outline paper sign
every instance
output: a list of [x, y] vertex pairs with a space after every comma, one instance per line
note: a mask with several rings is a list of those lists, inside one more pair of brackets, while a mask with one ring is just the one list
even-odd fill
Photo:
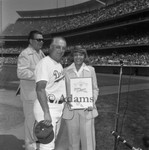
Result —
[[92, 78], [73, 78], [71, 79], [70, 80], [70, 88], [71, 100], [70, 104], [72, 105], [71, 108], [72, 109], [84, 109], [90, 107], [90, 106], [93, 107], [93, 95], [92, 82]]

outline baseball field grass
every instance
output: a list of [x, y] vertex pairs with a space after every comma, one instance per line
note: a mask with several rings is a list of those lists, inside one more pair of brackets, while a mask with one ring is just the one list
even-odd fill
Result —
[[[125, 139], [133, 146], [137, 148], [138, 147], [143, 148], [141, 149], [145, 150], [149, 149], [144, 145], [143, 137], [149, 137], [149, 77], [125, 76], [122, 76], [121, 89], [119, 102], [120, 100], [118, 119], [119, 120], [118, 125], [118, 133]], [[114, 138], [111, 133], [111, 131], [115, 130], [115, 116], [118, 98], [119, 75], [106, 74], [97, 74], [98, 86], [99, 84], [100, 93], [96, 104], [98, 109], [99, 115], [95, 120], [96, 138], [96, 150], [114, 150]], [[18, 80], [16, 74], [16, 66], [5, 66], [0, 73], [0, 89], [4, 89], [10, 91], [14, 91], [15, 92], [18, 86]], [[23, 123], [24, 119], [23, 112], [22, 108], [15, 107], [8, 104], [3, 104], [6, 102], [0, 103], [0, 108], [8, 108], [6, 109], [0, 109], [0, 113], [4, 115], [6, 110], [7, 112], [12, 111], [19, 111], [20, 115], [17, 115], [17, 125]], [[7, 134], [11, 128], [15, 128], [15, 123], [7, 123], [14, 120], [4, 120], [4, 116], [0, 115], [0, 130], [3, 130], [3, 134], [7, 129]], [[129, 149], [124, 143], [118, 142], [117, 150], [125, 150]], [[7, 149], [3, 148], [5, 146], [0, 143], [0, 150], [15, 150], [17, 149], [12, 149], [11, 141], [9, 145], [10, 149], [7, 146]], [[9, 113], [9, 117], [11, 118], [11, 114], [14, 116], [14, 113]], [[20, 144], [16, 141], [12, 144]], [[22, 150], [24, 149], [18, 148], [18, 150]]]
[[[143, 138], [145, 137], [149, 137], [149, 116], [148, 118], [149, 110], [149, 78], [142, 77], [142, 78], [137, 77], [133, 76], [122, 76], [122, 87], [125, 86], [126, 90], [125, 91], [121, 90], [119, 101], [120, 101], [119, 107], [118, 124], [118, 133], [133, 146], [137, 148], [140, 147], [144, 150], [148, 148], [144, 146]], [[111, 134], [111, 133], [115, 128], [115, 121], [118, 98], [119, 76], [117, 75], [107, 75], [99, 74], [97, 76], [99, 87], [99, 88], [106, 87], [111, 87], [111, 91], [115, 87], [112, 85], [117, 85], [117, 92], [113, 94], [108, 94], [104, 95], [104, 93], [98, 96], [97, 106], [99, 114], [95, 121], [96, 133], [97, 146], [97, 150], [109, 150], [114, 149], [114, 138]], [[129, 149], [126, 145], [118, 141], [118, 145], [117, 149], [120, 150], [124, 150]], [[134, 87], [138, 87], [138, 89], [133, 91], [132, 84]], [[146, 85], [147, 87], [145, 90], [142, 86], [141, 88], [142, 84]]]

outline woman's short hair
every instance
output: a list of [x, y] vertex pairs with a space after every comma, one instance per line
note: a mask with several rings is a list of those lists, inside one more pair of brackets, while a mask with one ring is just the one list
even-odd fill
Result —
[[73, 59], [74, 57], [75, 52], [76, 53], [80, 53], [84, 54], [85, 57], [84, 62], [87, 66], [88, 65], [90, 64], [89, 61], [88, 55], [86, 49], [82, 48], [82, 46], [81, 45], [77, 45], [76, 47], [75, 45], [75, 48], [71, 50], [70, 57], [69, 58], [71, 63], [75, 60]]

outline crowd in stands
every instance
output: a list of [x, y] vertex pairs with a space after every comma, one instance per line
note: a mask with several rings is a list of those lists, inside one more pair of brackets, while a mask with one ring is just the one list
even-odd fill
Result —
[[127, 53], [123, 54], [115, 53], [110, 54], [112, 55], [101, 56], [97, 54], [95, 54], [91, 56], [89, 56], [90, 61], [92, 65], [120, 65], [121, 61], [124, 65], [129, 66], [134, 65], [149, 66], [149, 53]]
[[[131, 65], [149, 66], [149, 53], [145, 53], [146, 52], [142, 53], [127, 53], [123, 54], [119, 53], [114, 53], [106, 55], [100, 55], [97, 53], [96, 53], [89, 55], [89, 61], [91, 65], [120, 65], [120, 61], [122, 61], [124, 65], [130, 66]], [[17, 63], [17, 57], [0, 57], [0, 64], [7, 64], [16, 65]], [[66, 66], [70, 64], [69, 59], [69, 55], [64, 57], [63, 58], [62, 63], [65, 67]]]
[[18, 54], [22, 51], [23, 47], [6, 47], [8, 48], [4, 47], [1, 47], [0, 50], [0, 54]]
[[99, 22], [130, 13], [149, 8], [149, 0], [121, 0], [121, 2], [106, 6], [99, 9], [93, 10], [91, 11], [78, 14], [70, 15], [69, 16], [67, 15], [62, 17], [44, 18], [31, 18], [27, 19], [23, 18], [19, 18], [14, 25], [9, 26], [4, 32], [4, 34], [11, 35], [24, 35], [28, 34], [31, 30], [35, 29], [39, 30], [44, 33], [42, 34], [47, 34], [64, 31], [73, 29], [89, 25], [94, 23]]
[[[104, 48], [117, 47], [123, 46], [145, 45], [149, 44], [149, 33], [147, 32], [142, 34], [140, 33], [139, 33], [131, 35], [124, 35], [113, 37], [104, 37], [107, 39], [95, 39], [97, 38], [89, 39], [79, 39], [70, 45], [68, 45], [68, 49], [66, 50], [70, 51], [73, 50], [76, 45], [80, 45], [87, 50], [96, 50]], [[5, 47], [5, 46], [2, 48], [0, 48], [0, 54], [18, 54], [26, 47]], [[48, 53], [48, 46], [45, 46], [43, 50], [44, 53]]]
[[17, 57], [0, 57], [0, 64], [6, 64], [9, 65], [7, 64], [12, 65], [16, 65], [17, 63]]
[[88, 50], [93, 50], [105, 48], [105, 49], [107, 48], [118, 47], [139, 45], [145, 45], [149, 44], [149, 33], [146, 32], [144, 36], [144, 34], [126, 35], [117, 36], [114, 38], [115, 37], [110, 38], [106, 37], [106, 39], [94, 39], [96, 38], [90, 39], [92, 38], [84, 40], [79, 39], [78, 42], [73, 45], [72, 43], [72, 45], [68, 47], [68, 50], [74, 49], [74, 47], [77, 43], [77, 45], [82, 45], [82, 47]]
[[[104, 39], [92, 39], [92, 38], [88, 40], [79, 39], [72, 44], [70, 45], [68, 45], [68, 51], [70, 51], [74, 49], [74, 46], [78, 45], [82, 45], [82, 47], [90, 51], [91, 52], [89, 58], [92, 65], [114, 65], [119, 64], [119, 60], [123, 60], [124, 64], [127, 65], [149, 65], [149, 53], [142, 52], [141, 48], [140, 46], [140, 51], [141, 52], [137, 53], [138, 51], [131, 54], [126, 52], [126, 53], [123, 54], [119, 52], [117, 53], [115, 53], [109, 54], [107, 49], [107, 55], [105, 56], [101, 55], [101, 57], [98, 53], [98, 50], [102, 49], [111, 48], [117, 48], [117, 52], [119, 47], [128, 46], [128, 45], [133, 46], [148, 45], [149, 43], [149, 33], [148, 32], [144, 33], [137, 33], [125, 35], [118, 36], [114, 38], [115, 37], [109, 38], [111, 37]], [[6, 64], [16, 64], [17, 62], [17, 58], [18, 54], [26, 47], [9, 47], [4, 45], [4, 47], [1, 47], [0, 50], [1, 57], [0, 62]], [[63, 64], [69, 64], [69, 60], [66, 56], [63, 60]], [[48, 54], [48, 47], [44, 47], [42, 51], [46, 54]], [[4, 54], [9, 54], [10, 57], [3, 57]]]

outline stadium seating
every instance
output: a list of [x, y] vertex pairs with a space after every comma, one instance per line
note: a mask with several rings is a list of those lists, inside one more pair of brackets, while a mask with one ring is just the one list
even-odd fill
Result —
[[65, 31], [70, 30], [81, 27], [90, 25], [97, 22], [101, 22], [109, 19], [114, 18], [127, 14], [134, 12], [136, 12], [144, 9], [149, 8], [149, 4], [148, 0], [127, 0], [125, 1], [121, 1], [121, 3], [117, 3], [114, 5], [112, 5], [98, 9], [87, 12], [74, 15], [67, 15], [62, 17], [44, 18], [19, 18], [14, 25], [9, 26], [3, 33], [5, 35], [26, 35], [33, 29], [37, 29], [44, 33], [44, 34], [48, 34], [52, 33]]

